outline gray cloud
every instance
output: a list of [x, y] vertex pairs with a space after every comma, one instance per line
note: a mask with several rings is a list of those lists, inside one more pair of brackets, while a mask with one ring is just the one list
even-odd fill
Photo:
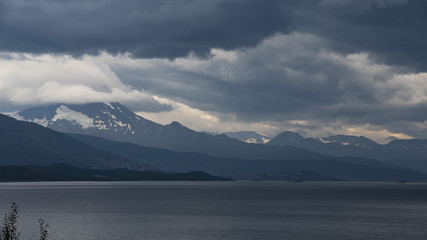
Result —
[[126, 52], [131, 52], [137, 57], [166, 57], [170, 58], [187, 55], [190, 51], [200, 54], [208, 53], [211, 48], [217, 47], [227, 49], [231, 49], [256, 45], [263, 39], [277, 32], [286, 33], [293, 27], [292, 8], [298, 2], [273, 0], [266, 2], [254, 0], [204, 0], [200, 1], [188, 0], [135, 0], [117, 1], [113, 0], [67, 1], [43, 0], [26, 1], [22, 0], [3, 0], [2, 5], [2, 11], [0, 19], [0, 50], [7, 51], [42, 53], [66, 53], [76, 55], [84, 53], [97, 53], [101, 50], [105, 50], [111, 53]]
[[423, 0], [372, 0], [360, 1], [342, 0], [338, 1], [332, 0], [325, 0], [321, 1], [304, 1], [304, 6], [297, 9], [296, 17], [297, 27], [299, 31], [307, 32], [336, 41], [334, 49], [340, 52], [347, 53], [364, 51], [371, 53], [371, 57], [376, 57], [378, 61], [390, 64], [405, 65], [421, 71], [427, 71], [427, 45], [424, 43], [427, 38], [427, 3]]
[[382, 126], [395, 132], [405, 132], [413, 136], [414, 131], [410, 128], [398, 129], [394, 127], [397, 122], [407, 122], [414, 129], [420, 129], [427, 117], [427, 98], [425, 94], [427, 90], [426, 73], [415, 73], [403, 68], [376, 62], [366, 53], [343, 54], [329, 49], [334, 47], [334, 41], [306, 33], [295, 33], [288, 35], [279, 35], [265, 41], [256, 47], [233, 51], [213, 50], [209, 59], [194, 57], [182, 58], [171, 61], [163, 60], [147, 65], [148, 60], [134, 60], [141, 63], [132, 65], [145, 67], [119, 68], [114, 71], [123, 81], [134, 86], [143, 88], [152, 93], [183, 103], [194, 108], [217, 113], [225, 120], [231, 115], [244, 122], [257, 122], [268, 121], [285, 122], [297, 120], [311, 121], [311, 125], [299, 127], [309, 129], [320, 122], [324, 125], [329, 122], [338, 125], [337, 121], [344, 125], [365, 125]]
[[302, 0], [283, 1], [277, 0], [264, 1], [250, 0], [161, 0], [134, 0], [116, 1], [112, 0], [66, 1], [44, 0], [3, 0], [0, 4], [0, 50], [7, 51], [42, 53], [68, 53], [76, 56], [85, 53], [97, 54], [101, 49], [111, 53], [130, 52], [136, 57], [163, 57], [172, 58], [186, 55], [191, 51], [201, 55], [208, 53], [211, 48], [235, 49], [254, 46], [264, 39], [276, 33], [289, 33], [295, 30], [312, 34], [334, 41], [333, 50], [343, 53], [370, 52], [370, 57], [385, 63], [409, 66], [418, 70], [427, 71], [427, 46], [424, 42], [427, 37], [427, 4], [422, 0], [369, 0], [363, 1], [341, 0], [324, 0], [320, 1]]

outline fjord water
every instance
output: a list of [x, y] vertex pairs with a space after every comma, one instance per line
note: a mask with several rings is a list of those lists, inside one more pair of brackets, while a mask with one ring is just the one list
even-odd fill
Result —
[[7, 211], [11, 201], [18, 202], [20, 210], [18, 222], [22, 239], [36, 239], [38, 232], [37, 219], [42, 218], [49, 224], [49, 239], [121, 239], [204, 240], [231, 239], [235, 240], [260, 239], [266, 240], [289, 239], [295, 240], [326, 239], [388, 239], [427, 239], [427, 184], [405, 183], [360, 183], [338, 182], [308, 183], [264, 182], [62, 182], [54, 183], [0, 183], [0, 214]]

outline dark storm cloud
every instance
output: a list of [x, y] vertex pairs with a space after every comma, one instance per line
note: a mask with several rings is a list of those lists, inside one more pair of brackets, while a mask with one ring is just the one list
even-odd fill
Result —
[[293, 27], [292, 8], [298, 2], [274, 0], [269, 1], [247, 0], [143, 0], [130, 0], [120, 1], [110, 0], [68, 1], [46, 0], [6, 0], [1, 3], [2, 9], [0, 19], [0, 50], [7, 51], [42, 53], [66, 53], [77, 55], [84, 53], [97, 53], [103, 49], [111, 53], [124, 52], [132, 52], [138, 57], [166, 57], [171, 58], [185, 55], [192, 51], [199, 54], [209, 53], [210, 48], [217, 48], [231, 49], [255, 45], [265, 38], [278, 32], [287, 33]]
[[304, 1], [304, 7], [298, 8], [296, 15], [297, 29], [336, 41], [334, 48], [338, 51], [345, 53], [366, 51], [371, 53], [373, 58], [376, 54], [377, 59], [388, 64], [393, 64], [409, 66], [422, 71], [427, 71], [427, 44], [424, 43], [427, 38], [427, 2], [423, 0], [367, 0], [361, 1], [339, 0], [325, 0], [321, 1]]
[[[392, 126], [397, 122], [409, 122], [413, 129], [420, 129], [415, 125], [422, 124], [427, 117], [427, 109], [425, 93], [427, 88], [427, 74], [408, 72], [407, 69], [375, 62], [367, 53], [344, 54], [330, 50], [334, 45], [333, 41], [310, 34], [294, 33], [287, 35], [279, 35], [264, 41], [256, 47], [233, 51], [216, 50], [211, 53], [211, 57], [206, 59], [191, 57], [169, 61], [163, 60], [140, 69], [120, 69], [115, 71], [122, 80], [134, 86], [141, 87], [152, 93], [186, 104], [194, 108], [219, 113], [225, 121], [230, 115], [244, 122], [256, 122], [269, 121], [284, 122], [296, 120], [304, 120], [315, 122], [360, 125], [368, 124], [379, 126], [399, 132], [413, 133], [415, 131], [408, 128], [398, 130]], [[144, 60], [134, 60], [141, 61], [141, 66], [145, 66]], [[309, 128], [312, 126], [301, 126], [301, 128]]]
[[276, 33], [288, 33], [292, 30], [314, 34], [334, 41], [334, 50], [344, 53], [351, 53], [365, 51], [384, 63], [409, 66], [423, 71], [427, 69], [427, 43], [427, 3], [423, 0], [369, 0], [363, 1], [341, 0], [325, 0], [321, 1], [303, 0], [284, 1], [276, 0], [263, 1], [255, 0], [140, 0], [115, 1], [111, 0], [67, 1], [45, 0], [3, 0], [0, 4], [0, 50], [9, 51], [43, 53], [65, 53], [76, 55], [87, 53], [96, 54], [103, 49], [114, 54], [120, 52], [131, 52], [136, 57], [165, 57], [172, 58], [186, 55], [191, 51], [202, 55], [208, 53], [211, 48], [233, 49], [254, 46], [264, 39]]

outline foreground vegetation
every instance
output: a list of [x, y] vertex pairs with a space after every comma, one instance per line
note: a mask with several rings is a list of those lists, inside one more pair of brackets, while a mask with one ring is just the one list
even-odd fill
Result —
[[[17, 225], [18, 214], [19, 212], [18, 205], [12, 201], [9, 212], [5, 214], [3, 221], [3, 225], [0, 232], [0, 240], [19, 240], [20, 233], [17, 228], [16, 223]], [[42, 218], [38, 220], [40, 228], [39, 239], [42, 240], [46, 240], [48, 235], [48, 233], [47, 229], [49, 226]]]

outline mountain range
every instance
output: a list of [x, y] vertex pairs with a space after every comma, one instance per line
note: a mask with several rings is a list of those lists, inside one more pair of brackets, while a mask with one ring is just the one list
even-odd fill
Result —
[[323, 154], [342, 157], [347, 156], [375, 159], [398, 166], [413, 169], [413, 170], [427, 172], [427, 140], [423, 139], [395, 140], [383, 145], [375, 142], [363, 136], [352, 136], [338, 135], [320, 139], [308, 138], [303, 138], [300, 134], [293, 132], [282, 132], [266, 144], [276, 146], [291, 146], [298, 147], [317, 152]]
[[[364, 137], [338, 135], [317, 139], [304, 137], [294, 132], [284, 132], [270, 140], [267, 136], [251, 132], [228, 133], [216, 135], [193, 131], [177, 122], [165, 125], [157, 124], [138, 115], [119, 103], [91, 103], [81, 105], [60, 104], [29, 109], [13, 114], [14, 118], [28, 122], [18, 121], [2, 116], [5, 122], [1, 123], [5, 131], [12, 131], [9, 135], [5, 135], [0, 151], [1, 165], [16, 163], [23, 165], [33, 164], [46, 165], [62, 162], [77, 167], [102, 169], [121, 168], [144, 170], [150, 167], [175, 172], [199, 170], [222, 176], [231, 176], [237, 179], [248, 179], [254, 176], [275, 179], [297, 173], [307, 178], [376, 181], [392, 181], [398, 179], [405, 179], [413, 181], [426, 181], [427, 176], [419, 171], [427, 172], [425, 155], [426, 147], [425, 140], [395, 140], [384, 146]], [[22, 132], [20, 136], [14, 136], [13, 131]], [[25, 139], [23, 146], [19, 145], [20, 138]], [[32, 132], [39, 132], [46, 131], [35, 136]], [[8, 138], [13, 140], [7, 146]], [[26, 148], [21, 153], [18, 148]], [[16, 125], [13, 129], [7, 125]]]
[[0, 181], [91, 181], [156, 180], [172, 180], [225, 181], [230, 179], [223, 178], [209, 175], [199, 171], [194, 171], [186, 173], [167, 173], [161, 172], [156, 168], [151, 167], [142, 161], [132, 161], [109, 152], [98, 149], [75, 139], [63, 133], [57, 132], [34, 123], [19, 121], [13, 118], [0, 114]]
[[34, 123], [19, 121], [10, 117], [0, 114], [0, 153], [1, 165], [49, 165], [59, 163], [64, 163], [85, 168], [96, 169], [116, 168], [137, 169], [142, 170], [148, 168], [143, 164], [136, 164], [132, 161], [123, 158], [108, 152], [105, 152], [74, 139], [64, 134], [57, 132]]
[[[305, 138], [295, 132], [284, 132], [269, 140], [268, 136], [249, 131], [243, 132], [226, 133], [214, 136], [206, 133], [194, 131], [176, 122], [165, 125], [157, 124], [138, 115], [119, 103], [91, 103], [80, 105], [74, 105], [60, 104], [24, 110], [14, 115], [17, 119], [34, 122], [60, 132], [97, 136], [115, 141], [129, 142], [144, 146], [156, 147], [181, 152], [195, 152], [223, 158], [238, 158], [258, 160], [263, 159], [322, 159], [334, 157], [357, 157], [375, 159], [399, 166], [427, 172], [427, 140], [394, 140], [385, 145], [379, 144], [365, 137], [338, 135], [321, 138]], [[265, 142], [265, 144], [247, 144], [247, 142], [256, 143]]]
[[268, 176], [267, 180], [283, 172], [296, 171], [306, 172], [300, 178], [306, 178], [311, 176], [315, 173], [319, 174], [317, 180], [332, 179], [348, 180], [379, 181], [394, 181], [398, 179], [405, 179], [411, 181], [422, 181], [427, 180], [427, 175], [410, 170], [404, 169], [370, 159], [354, 158], [338, 158], [288, 160], [253, 160], [234, 158], [219, 158], [198, 153], [178, 152], [158, 148], [146, 147], [131, 143], [123, 142], [116, 142], [92, 136], [84, 135], [68, 134], [73, 137], [82, 142], [102, 150], [111, 152], [124, 158], [132, 160], [138, 163], [143, 163], [155, 166], [161, 169], [167, 169], [178, 172], [183, 172], [199, 170], [221, 176], [227, 176], [237, 179], [245, 180], [250, 179], [256, 179], [262, 175]]
[[90, 135], [104, 138], [115, 141], [124, 142], [129, 142], [144, 146], [163, 148], [180, 152], [196, 152], [219, 157], [253, 159], [321, 159], [326, 157], [322, 154], [296, 147], [290, 146], [281, 147], [257, 144], [249, 144], [229, 137], [224, 134], [213, 135], [202, 132], [196, 132], [176, 122], [165, 125], [158, 124], [139, 116], [124, 106], [119, 103], [90, 103], [82, 105], [69, 105], [61, 104], [28, 109], [13, 115], [15, 118], [26, 121], [34, 122], [59, 132]]

